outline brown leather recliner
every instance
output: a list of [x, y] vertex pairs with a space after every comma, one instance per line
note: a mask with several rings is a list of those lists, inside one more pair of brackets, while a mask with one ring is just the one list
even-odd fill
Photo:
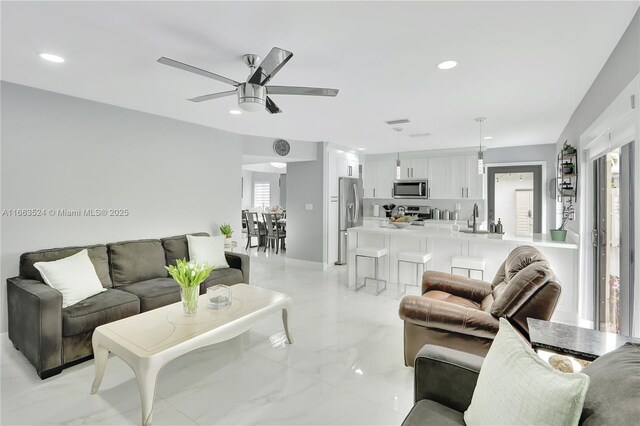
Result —
[[561, 288], [544, 255], [532, 246], [520, 246], [512, 251], [499, 269], [492, 283], [436, 271], [428, 271], [423, 274], [422, 296], [406, 296], [402, 299], [399, 310], [400, 317], [404, 322], [404, 343], [405, 365], [413, 367], [416, 354], [426, 344], [448, 347], [484, 357], [488, 351], [499, 327], [499, 317], [505, 317], [525, 338], [529, 339], [527, 318], [548, 320], [552, 315], [560, 295]]

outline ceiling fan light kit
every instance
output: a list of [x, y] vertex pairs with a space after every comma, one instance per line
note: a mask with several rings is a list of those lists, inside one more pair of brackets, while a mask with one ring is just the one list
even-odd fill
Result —
[[199, 96], [188, 100], [194, 102], [201, 102], [233, 95], [237, 95], [239, 107], [244, 111], [255, 112], [265, 109], [272, 114], [283, 112], [268, 95], [297, 95], [335, 97], [338, 93], [338, 89], [307, 87], [279, 86], [267, 86], [267, 84], [292, 57], [293, 53], [280, 48], [274, 47], [262, 61], [258, 55], [248, 54], [243, 56], [243, 61], [249, 67], [250, 72], [246, 82], [241, 83], [223, 76], [168, 58], [162, 57], [158, 59], [159, 63], [206, 77], [234, 86], [234, 90]]

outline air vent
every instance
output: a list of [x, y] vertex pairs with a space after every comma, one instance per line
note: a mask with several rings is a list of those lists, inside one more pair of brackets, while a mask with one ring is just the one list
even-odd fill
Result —
[[431, 133], [427, 133], [429, 132], [425, 133], [420, 133], [410, 134], [409, 136], [414, 138], [423, 137], [427, 137], [431, 136]]
[[406, 119], [399, 119], [387, 121], [385, 122], [389, 125], [405, 124], [410, 122], [410, 120], [405, 118]]

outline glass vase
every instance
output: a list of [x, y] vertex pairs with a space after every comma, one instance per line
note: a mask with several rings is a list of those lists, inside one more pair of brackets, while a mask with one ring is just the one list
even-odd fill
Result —
[[186, 287], [181, 287], [181, 299], [183, 304], [183, 308], [185, 316], [192, 316], [196, 315], [198, 307], [199, 285], [198, 286]]

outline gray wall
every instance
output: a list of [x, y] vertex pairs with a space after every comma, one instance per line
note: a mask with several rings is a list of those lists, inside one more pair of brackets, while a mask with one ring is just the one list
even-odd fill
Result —
[[[561, 150], [563, 143], [566, 141], [578, 148], [581, 135], [606, 109], [640, 71], [640, 11], [638, 11], [600, 72], [576, 109], [557, 141], [557, 153]], [[579, 224], [577, 220], [568, 222], [568, 228], [579, 234]], [[576, 219], [578, 216], [579, 206], [576, 206]], [[585, 188], [579, 188], [579, 195]]]
[[283, 173], [284, 174], [280, 174], [280, 198], [279, 205], [284, 209], [286, 209], [286, 183], [287, 175]]
[[[286, 187], [287, 197], [287, 247], [286, 256], [290, 258], [318, 262], [324, 262], [325, 250], [325, 227], [323, 197], [324, 168], [326, 147], [324, 143], [317, 143], [317, 159], [312, 161], [287, 163], [287, 183]], [[305, 210], [305, 204], [313, 204], [313, 210]]]
[[538, 162], [542, 161], [546, 162], [546, 179], [542, 186], [543, 192], [542, 196], [545, 197], [546, 209], [546, 229], [542, 229], [542, 233], [547, 233], [548, 229], [556, 227], [557, 211], [557, 203], [555, 198], [549, 198], [548, 189], [549, 180], [555, 177], [556, 173], [556, 151], [555, 144], [545, 144], [541, 145], [533, 145], [513, 147], [495, 148], [487, 149], [484, 158], [486, 164], [497, 163], [509, 163]]
[[219, 223], [229, 222], [239, 234], [240, 229], [242, 140], [240, 136], [206, 127], [14, 84], [2, 82], [1, 117], [2, 209], [81, 209], [85, 208], [130, 209], [127, 217], [1, 217], [2, 332], [6, 330], [6, 278], [18, 275], [19, 253], [38, 249], [142, 238], [154, 238], [196, 231], [206, 231], [217, 234]]

